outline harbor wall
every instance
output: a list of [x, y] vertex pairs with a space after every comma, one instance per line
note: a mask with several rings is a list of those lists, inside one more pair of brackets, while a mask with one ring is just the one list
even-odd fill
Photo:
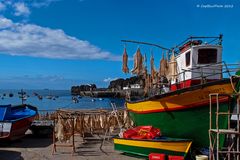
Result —
[[129, 95], [136, 97], [140, 97], [144, 95], [144, 93], [143, 89], [129, 89], [125, 90], [118, 90], [114, 91], [116, 90], [111, 91], [109, 90], [101, 91], [95, 90], [97, 91], [80, 91], [77, 93], [71, 93], [76, 96], [78, 95], [81, 96], [85, 97], [83, 96], [92, 97], [103, 97], [120, 98], [125, 98], [127, 94], [131, 94]]

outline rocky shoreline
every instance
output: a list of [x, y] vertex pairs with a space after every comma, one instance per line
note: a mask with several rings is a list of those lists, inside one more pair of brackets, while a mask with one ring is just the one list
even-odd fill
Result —
[[[72, 86], [71, 89], [71, 94], [75, 96], [79, 96], [98, 97], [110, 97], [121, 98], [125, 98], [127, 94], [130, 94], [132, 96], [140, 97], [144, 95], [143, 89], [144, 87], [144, 79], [140, 76], [134, 76], [136, 77], [132, 77], [125, 79], [121, 78], [111, 81], [108, 87], [109, 88], [96, 88], [98, 87], [94, 84], [83, 85], [77, 86]], [[129, 86], [136, 84], [140, 86], [140, 88], [132, 88]], [[129, 89], [124, 89], [124, 87], [127, 88]]]

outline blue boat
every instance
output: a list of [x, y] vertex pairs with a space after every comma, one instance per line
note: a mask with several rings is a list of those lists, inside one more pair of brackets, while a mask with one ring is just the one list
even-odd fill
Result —
[[24, 136], [26, 131], [28, 130], [32, 123], [35, 117], [38, 113], [37, 108], [33, 106], [25, 104], [21, 104], [23, 105], [14, 106], [8, 105], [0, 105], [0, 140], [15, 140], [20, 138]]

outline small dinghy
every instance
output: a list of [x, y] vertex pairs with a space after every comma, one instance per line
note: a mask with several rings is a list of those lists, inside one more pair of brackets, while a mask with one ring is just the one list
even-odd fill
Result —
[[25, 104], [16, 106], [6, 105], [0, 105], [0, 140], [15, 140], [20, 138], [24, 136], [26, 131], [28, 130], [32, 123], [34, 119], [38, 112], [37, 113], [37, 108], [33, 106]]
[[186, 156], [191, 146], [192, 142], [191, 140], [183, 139], [179, 139], [166, 137], [162, 137], [162, 138], [150, 140], [148, 139], [134, 139], [118, 138], [114, 138], [114, 146], [115, 150], [118, 150], [127, 153], [142, 156], [148, 157], [150, 153], [159, 153], [169, 155], [183, 156], [184, 157]]

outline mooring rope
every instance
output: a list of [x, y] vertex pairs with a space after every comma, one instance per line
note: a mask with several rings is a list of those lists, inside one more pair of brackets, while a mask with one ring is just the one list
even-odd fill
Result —
[[233, 90], [236, 94], [240, 93], [235, 89], [233, 82], [233, 78], [240, 78], [240, 76], [238, 75], [233, 75], [235, 76], [231, 76], [230, 79], [231, 85]]

